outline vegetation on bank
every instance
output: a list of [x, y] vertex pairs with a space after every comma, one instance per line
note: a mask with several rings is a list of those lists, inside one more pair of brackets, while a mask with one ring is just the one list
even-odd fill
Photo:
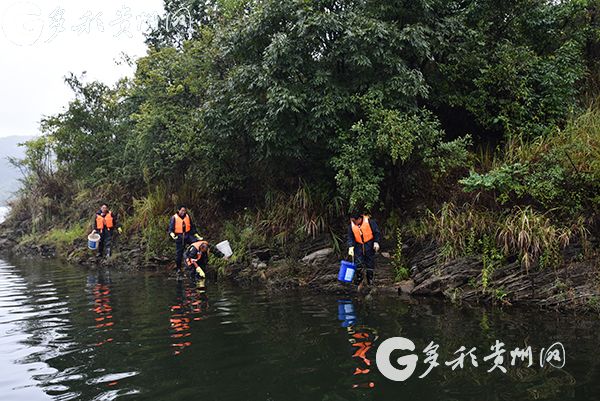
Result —
[[147, 36], [148, 54], [135, 61], [136, 75], [111, 86], [71, 74], [65, 79], [75, 96], [62, 113], [42, 119], [43, 136], [28, 142], [26, 158], [14, 162], [28, 173], [5, 226], [15, 226], [22, 241], [48, 242], [64, 249], [84, 234], [94, 212], [102, 200], [121, 216], [127, 242], [141, 247], [147, 258], [172, 254], [172, 246], [165, 235], [167, 222], [177, 203], [187, 204], [201, 229], [212, 240], [228, 238], [235, 245], [234, 261], [248, 261], [253, 248], [274, 248], [282, 256], [298, 257], [303, 241], [325, 237], [342, 253], [347, 211], [360, 206], [378, 218], [389, 242], [398, 281], [411, 275], [402, 248], [408, 238], [437, 240], [444, 259], [480, 254], [486, 271], [509, 259], [519, 259], [524, 271], [561, 265], [566, 246], [578, 246], [580, 258], [593, 257], [600, 197], [600, 111], [595, 103], [600, 89], [600, 3], [596, 0], [498, 2], [489, 0], [448, 1], [422, 0], [407, 2], [375, 0], [323, 1], [165, 0], [166, 13], [188, 7], [193, 19], [191, 28], [161, 24]]

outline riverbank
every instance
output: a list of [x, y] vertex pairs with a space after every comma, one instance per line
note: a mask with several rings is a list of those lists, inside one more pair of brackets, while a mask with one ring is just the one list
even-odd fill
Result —
[[[597, 310], [600, 221], [600, 47], [598, 36], [598, 4], [585, 2], [539, 2], [526, 10], [518, 3], [499, 8], [490, 1], [471, 8], [442, 3], [434, 14], [429, 7], [356, 1], [342, 7], [326, 5], [307, 6], [302, 2], [262, 2], [191, 12], [195, 32], [157, 29], [149, 34], [144, 57], [129, 60], [136, 73], [111, 85], [71, 73], [64, 79], [74, 95], [60, 112], [40, 119], [40, 134], [26, 143], [24, 157], [11, 162], [24, 173], [21, 190], [15, 195], [0, 246], [24, 257], [61, 258], [75, 264], [106, 264], [121, 268], [170, 270], [174, 247], [166, 232], [169, 219], [179, 205], [185, 205], [202, 236], [213, 244], [228, 239], [235, 249], [230, 261], [212, 260], [218, 276], [242, 282], [259, 282], [274, 288], [304, 287], [327, 291], [350, 291], [334, 279], [339, 260], [344, 257], [349, 212], [367, 213], [378, 222], [383, 237], [376, 290], [445, 297], [455, 302], [480, 302], [506, 306], [518, 304], [581, 310]], [[106, 202], [124, 230], [109, 261], [90, 259], [85, 243], [96, 209]]]
[[[503, 307], [524, 306], [567, 311], [600, 313], [600, 270], [597, 257], [584, 260], [578, 258], [577, 246], [570, 249], [571, 257], [565, 264], [550, 271], [538, 269], [526, 273], [517, 261], [498, 266], [491, 271], [486, 270], [481, 256], [472, 256], [443, 261], [441, 248], [433, 243], [419, 243], [411, 241], [411, 245], [405, 247], [407, 264], [410, 268], [410, 278], [400, 281], [396, 280], [396, 270], [388, 253], [384, 252], [377, 257], [376, 281], [374, 287], [360, 292], [367, 294], [373, 291], [415, 297], [442, 297], [454, 303], [472, 303], [494, 305]], [[305, 262], [275, 261], [261, 261], [250, 266], [233, 266], [225, 271], [228, 278], [242, 283], [259, 282], [275, 290], [293, 287], [303, 287], [335, 293], [355, 292], [357, 288], [337, 282], [338, 261], [329, 250], [325, 249], [305, 257]]]
[[[328, 293], [372, 296], [376, 293], [396, 294], [413, 297], [442, 297], [454, 303], [484, 304], [504, 307], [523, 306], [569, 311], [600, 313], [600, 265], [597, 253], [582, 259], [582, 250], [575, 244], [568, 247], [563, 254], [564, 263], [551, 269], [536, 268], [526, 272], [518, 260], [509, 260], [489, 268], [483, 255], [474, 255], [445, 260], [443, 255], [444, 249], [431, 240], [427, 241], [408, 239], [402, 247], [403, 261], [408, 277], [399, 276], [395, 255], [389, 252], [393, 244], [384, 244], [384, 250], [377, 257], [375, 284], [369, 288], [339, 283], [337, 279], [340, 255], [322, 238], [320, 240], [308, 241], [302, 245], [304, 256], [297, 258], [279, 256], [275, 248], [248, 249], [248, 257], [243, 260], [227, 262], [213, 258], [210, 272], [221, 279], [235, 282], [241, 286], [258, 285], [274, 291], [283, 291], [294, 288], [305, 288]], [[174, 263], [169, 256], [145, 256], [142, 248], [130, 245], [137, 242], [116, 237], [113, 256], [108, 259], [97, 259], [87, 248], [84, 238], [78, 238], [69, 246], [60, 250], [55, 246], [41, 243], [33, 244], [19, 236], [19, 232], [0, 224], [0, 253], [25, 258], [61, 259], [69, 263], [85, 266], [98, 266], [129, 270], [155, 269], [174, 275]], [[592, 247], [597, 250], [597, 244], [593, 243]]]

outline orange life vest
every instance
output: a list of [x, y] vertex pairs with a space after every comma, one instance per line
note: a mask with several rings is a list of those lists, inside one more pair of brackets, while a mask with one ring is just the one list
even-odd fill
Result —
[[[202, 244], [206, 244], [208, 246], [209, 243], [206, 241], [200, 240], [202, 241], [197, 241], [191, 244], [198, 252], [200, 252], [200, 248]], [[208, 251], [207, 252], [208, 254]]]
[[362, 217], [363, 220], [361, 225], [359, 226], [351, 222], [352, 228], [354, 235], [355, 241], [360, 244], [364, 244], [374, 239], [374, 237], [367, 215]]
[[113, 220], [112, 212], [110, 210], [104, 217], [100, 214], [96, 214], [96, 227], [98, 230], [102, 230], [105, 228], [112, 229], [114, 225]]
[[179, 215], [180, 214], [175, 214], [174, 216], [175, 220], [175, 224], [174, 231], [175, 234], [183, 234], [185, 230], [186, 233], [190, 231], [191, 229], [191, 224], [190, 220], [189, 215], [185, 214], [187, 215], [182, 219]]
[[[194, 263], [201, 259], [202, 255], [202, 251], [200, 251], [200, 246], [205, 243], [208, 247], [208, 242], [206, 241], [197, 241], [191, 244], [198, 252], [197, 256], [195, 259], [189, 258], [187, 258], [187, 263], [190, 264]], [[209, 251], [207, 250], [206, 254], [208, 255]]]

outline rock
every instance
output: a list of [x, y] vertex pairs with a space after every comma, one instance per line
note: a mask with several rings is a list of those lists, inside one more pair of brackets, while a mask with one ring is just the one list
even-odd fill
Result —
[[415, 286], [415, 284], [413, 280], [409, 279], [405, 280], [398, 283], [398, 287], [399, 293], [401, 293], [410, 294], [413, 290]]
[[422, 295], [443, 295], [446, 290], [460, 287], [468, 283], [469, 279], [476, 277], [481, 273], [482, 265], [480, 259], [473, 257], [467, 257], [454, 260], [444, 264], [438, 265], [434, 262], [431, 268], [424, 269], [415, 274], [413, 278], [416, 285], [411, 294]]
[[261, 248], [259, 249], [254, 249], [249, 253], [252, 255], [253, 259], [256, 259], [260, 261], [269, 261], [271, 257], [271, 252], [269, 248]]
[[0, 249], [9, 249], [13, 247], [15, 243], [11, 240], [7, 238], [4, 238], [0, 239]]
[[308, 264], [313, 264], [325, 261], [328, 257], [334, 253], [334, 249], [332, 248], [326, 248], [314, 252], [304, 257], [301, 261]]

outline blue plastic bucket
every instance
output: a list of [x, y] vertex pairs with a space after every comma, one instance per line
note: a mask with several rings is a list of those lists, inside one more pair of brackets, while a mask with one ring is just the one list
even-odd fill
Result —
[[91, 250], [97, 250], [100, 239], [101, 238], [99, 234], [95, 233], [93, 233], [88, 236], [88, 248]]
[[338, 280], [342, 282], [351, 283], [353, 280], [356, 269], [356, 265], [354, 263], [346, 261], [341, 261], [340, 267], [338, 275]]

